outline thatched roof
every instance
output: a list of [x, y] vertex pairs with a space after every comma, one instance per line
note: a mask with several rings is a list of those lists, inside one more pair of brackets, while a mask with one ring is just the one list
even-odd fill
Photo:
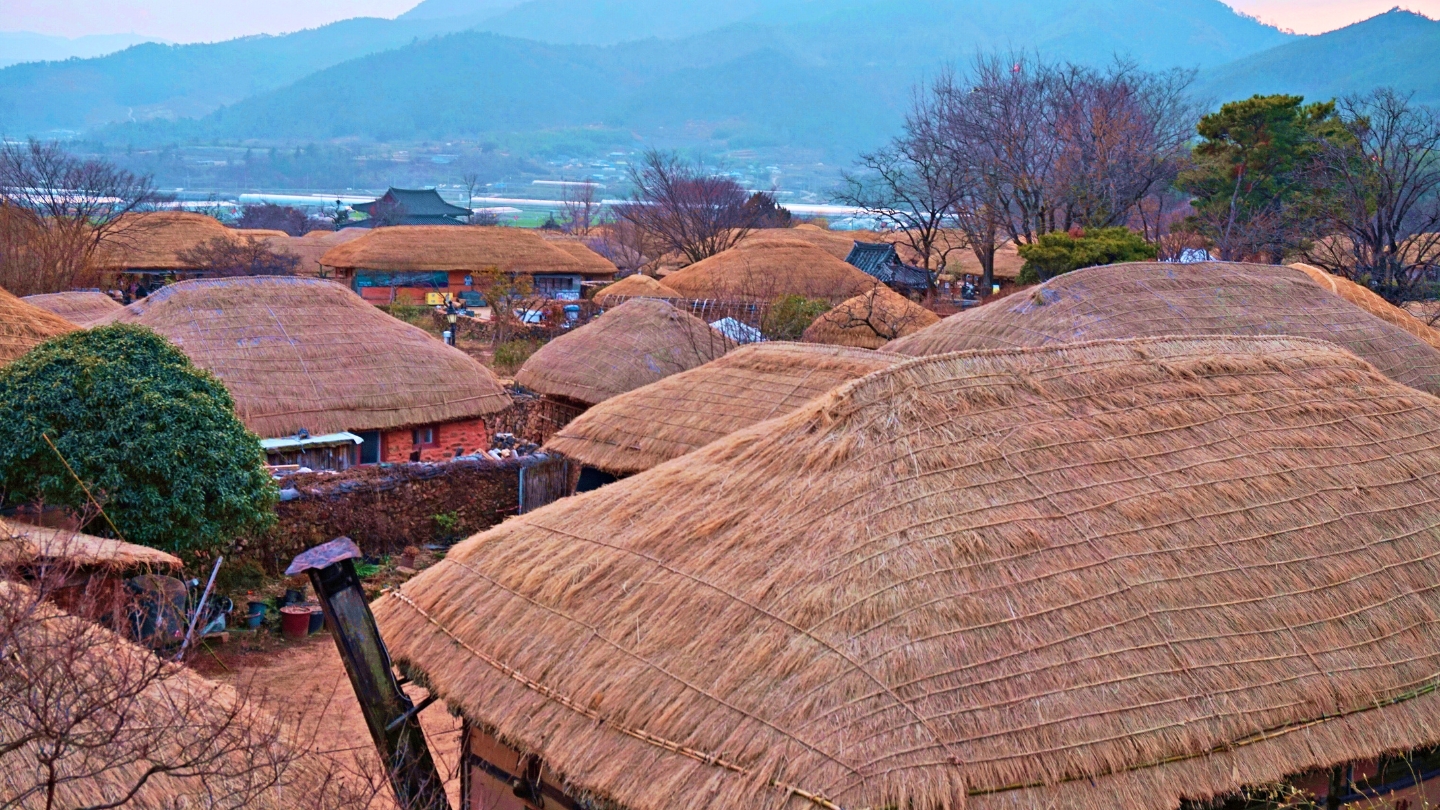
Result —
[[1322, 288], [1297, 269], [1269, 265], [1212, 262], [1192, 264], [1138, 263], [1088, 268], [1061, 275], [1031, 291], [959, 313], [921, 331], [886, 345], [886, 350], [916, 356], [970, 350], [1046, 345], [1051, 343], [1164, 335], [1285, 335], [1326, 340], [1348, 349], [1396, 380], [1431, 393], [1440, 393], [1440, 352], [1409, 333], [1383, 321]]
[[178, 569], [184, 566], [179, 558], [159, 550], [114, 539], [102, 538], [76, 532], [0, 520], [0, 561], [7, 563], [28, 563], [34, 561], [62, 561], [78, 566], [123, 569], [145, 566], [170, 569]]
[[267, 239], [280, 237], [291, 238], [289, 233], [285, 231], [276, 229], [248, 229], [238, 228], [231, 231], [236, 235], [242, 237], [257, 239]]
[[610, 399], [586, 411], [552, 437], [544, 446], [587, 465], [620, 475], [636, 473], [685, 454], [736, 431], [789, 412], [837, 386], [903, 360], [902, 356], [860, 349], [768, 341], [741, 347], [718, 359]]
[[320, 261], [324, 254], [337, 245], [359, 238], [370, 232], [365, 229], [355, 228], [348, 228], [335, 231], [311, 231], [300, 237], [291, 237], [287, 235], [269, 237], [264, 240], [267, 246], [273, 251], [292, 254], [301, 258], [296, 272], [302, 275], [318, 276], [324, 271]]
[[734, 345], [702, 321], [660, 300], [634, 299], [608, 311], [590, 323], [549, 342], [530, 357], [516, 374], [516, 382], [539, 393], [593, 404], [701, 364], [724, 354]]
[[801, 239], [767, 235], [763, 238], [747, 238], [737, 246], [665, 276], [664, 283], [686, 297], [695, 299], [745, 300], [769, 302], [786, 295], [800, 295], [807, 298], [828, 300], [837, 303], [867, 290], [873, 285], [873, 279], [830, 253]]
[[814, 321], [804, 332], [802, 338], [804, 342], [877, 349], [896, 338], [914, 333], [939, 321], [939, 316], [904, 297], [884, 285], [877, 284], [870, 291], [843, 302]]
[[216, 238], [239, 240], [236, 230], [228, 228], [212, 217], [184, 211], [161, 211], [125, 215], [114, 229], [114, 235], [101, 247], [96, 260], [97, 268], [105, 270], [147, 269], [176, 271], [194, 269], [192, 265], [182, 260], [178, 255]]
[[441, 562], [377, 601], [376, 613], [391, 653], [447, 702], [515, 748], [536, 753], [569, 785], [637, 810], [757, 807], [1162, 810], [1308, 769], [1439, 742], [1440, 568], [1435, 561], [1440, 492], [1427, 478], [1439, 460], [1440, 412], [1440, 401], [1394, 382], [1333, 344], [1289, 338], [1219, 338], [1094, 343], [917, 359], [851, 382], [783, 417], [758, 424], [634, 477], [520, 516], [455, 546]]
[[0, 288], [0, 365], [10, 362], [46, 340], [74, 331], [80, 327], [75, 324], [53, 313], [14, 296]]
[[122, 307], [120, 303], [108, 295], [98, 291], [73, 291], [66, 292], [26, 296], [22, 300], [35, 306], [57, 315], [79, 326], [87, 326], [92, 322]]
[[631, 298], [651, 298], [663, 300], [676, 300], [684, 298], [681, 294], [649, 276], [636, 273], [607, 286], [595, 293], [594, 300], [597, 305], [604, 306], [620, 303]]
[[401, 226], [372, 229], [359, 238], [334, 247], [323, 255], [320, 263], [329, 268], [389, 271], [454, 271], [477, 272], [493, 267], [515, 274], [568, 273], [602, 277], [615, 274], [614, 267], [601, 259], [602, 264], [577, 258], [532, 230], [518, 228], [433, 225], [429, 226]]
[[1349, 280], [1329, 273], [1322, 269], [1308, 264], [1298, 263], [1289, 266], [1303, 272], [1319, 285], [1381, 319], [1406, 331], [1433, 347], [1440, 349], [1440, 331], [1436, 330], [1407, 311], [1393, 305], [1369, 289]]
[[249, 277], [185, 281], [166, 287], [107, 318], [105, 322], [137, 323], [151, 328], [177, 345], [196, 365], [217, 375], [234, 397], [239, 418], [260, 437], [288, 436], [303, 428], [315, 435], [340, 431], [376, 430], [478, 417], [509, 407], [510, 399], [494, 374], [475, 360], [419, 329], [379, 311], [339, 284], [325, 280], [293, 277]]
[[592, 249], [581, 240], [573, 238], [546, 237], [547, 242], [563, 251], [570, 256], [577, 262], [585, 266], [584, 274], [590, 277], [601, 278], [612, 277], [619, 271], [615, 264]]

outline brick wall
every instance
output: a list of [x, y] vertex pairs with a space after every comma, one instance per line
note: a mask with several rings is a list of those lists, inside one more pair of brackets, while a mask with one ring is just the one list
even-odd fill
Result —
[[[436, 446], [420, 448], [421, 454], [418, 461], [426, 462], [447, 460], [460, 455], [472, 454], [489, 449], [489, 433], [484, 420], [476, 418], [428, 426], [434, 428], [437, 442]], [[382, 461], [389, 463], [401, 463], [411, 461], [411, 455], [414, 451], [413, 436], [414, 429], [406, 428], [401, 430], [385, 431], [382, 437]]]

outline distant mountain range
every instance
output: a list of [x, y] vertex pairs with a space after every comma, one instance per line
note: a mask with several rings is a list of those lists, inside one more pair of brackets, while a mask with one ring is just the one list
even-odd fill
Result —
[[155, 40], [136, 34], [95, 35], [69, 38], [22, 31], [18, 32], [0, 32], [0, 67], [26, 62], [61, 60], [76, 58], [91, 58], [119, 51], [134, 45]]
[[396, 20], [356, 19], [284, 36], [251, 37], [209, 45], [141, 45], [103, 57], [0, 68], [0, 134], [15, 136], [59, 130], [98, 130], [108, 142], [236, 141], [280, 143], [352, 138], [392, 141], [500, 136], [512, 139], [574, 129], [610, 130], [620, 138], [725, 147], [808, 146], [842, 157], [877, 143], [894, 129], [917, 81], [984, 51], [1021, 50], [1097, 64], [1122, 55], [1150, 68], [1200, 68], [1199, 91], [1216, 101], [1262, 92], [1298, 92], [1314, 98], [1387, 83], [1439, 100], [1440, 23], [1398, 10], [1321, 37], [1295, 37], [1238, 14], [1217, 0], [613, 0], [427, 0]]

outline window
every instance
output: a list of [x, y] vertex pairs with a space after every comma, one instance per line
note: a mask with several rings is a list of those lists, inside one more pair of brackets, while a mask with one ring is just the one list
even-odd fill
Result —
[[380, 462], [381, 458], [380, 450], [381, 438], [381, 431], [362, 431], [357, 434], [363, 440], [360, 446], [359, 459], [359, 464], [375, 464]]
[[534, 281], [534, 289], [537, 294], [549, 298], [564, 298], [576, 291], [573, 276], [535, 276]]
[[437, 445], [434, 426], [417, 428], [412, 431], [413, 444], [422, 447], [433, 447]]

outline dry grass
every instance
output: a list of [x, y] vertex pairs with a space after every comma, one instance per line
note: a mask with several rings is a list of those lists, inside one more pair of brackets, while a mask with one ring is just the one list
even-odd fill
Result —
[[614, 306], [632, 298], [648, 298], [671, 301], [683, 299], [681, 294], [649, 276], [634, 274], [605, 287], [595, 294], [594, 300], [597, 305], [604, 307]]
[[1440, 393], [1440, 352], [1408, 332], [1382, 320], [1322, 288], [1298, 269], [1267, 265], [1219, 262], [1192, 264], [1135, 263], [1083, 269], [1062, 275], [1022, 294], [959, 313], [921, 331], [888, 344], [886, 350], [914, 356], [971, 350], [1047, 345], [1051, 343], [1166, 335], [1284, 335], [1325, 340], [1346, 348], [1396, 380], [1431, 393]]
[[794, 295], [836, 303], [864, 292], [873, 286], [874, 279], [822, 249], [802, 239], [786, 236], [782, 231], [772, 235], [767, 232], [764, 236], [747, 238], [735, 247], [665, 276], [663, 283], [687, 298], [771, 302], [783, 296]]
[[843, 302], [827, 313], [822, 315], [805, 330], [802, 338], [805, 342], [873, 349], [879, 349], [891, 340], [911, 334], [940, 321], [939, 316], [881, 284], [877, 284], [870, 291]]
[[1439, 742], [1437, 674], [1440, 669], [1440, 401], [1396, 383], [1333, 344], [1302, 339], [1220, 337], [1103, 342], [915, 359], [851, 382], [788, 415], [756, 425], [637, 476], [518, 517], [460, 544], [442, 561], [375, 605], [390, 651], [451, 704], [519, 750], [536, 752], [572, 786], [637, 810], [779, 807], [1165, 810], [1308, 769]]
[[767, 342], [740, 347], [721, 358], [609, 399], [594, 407], [561, 429], [544, 446], [587, 465], [620, 475], [634, 474], [685, 454], [736, 431], [789, 412], [841, 384], [906, 359], [901, 356], [866, 350], [779, 342]]
[[167, 287], [107, 318], [104, 322], [135, 323], [149, 327], [176, 344], [198, 366], [216, 374], [234, 397], [239, 418], [261, 437], [288, 436], [303, 428], [315, 435], [343, 430], [377, 430], [479, 417], [505, 409], [511, 400], [493, 373], [478, 362], [422, 331], [387, 315], [333, 281], [295, 277], [252, 277], [185, 281]]
[[46, 340], [77, 330], [77, 325], [55, 314], [16, 297], [0, 288], [0, 365], [10, 362]]
[[569, 255], [575, 260], [586, 267], [585, 275], [598, 278], [612, 276], [618, 272], [618, 268], [610, 261], [593, 250], [578, 238], [568, 237], [547, 237], [546, 241]]
[[106, 293], [95, 291], [74, 291], [26, 296], [21, 300], [57, 315], [75, 324], [84, 327], [123, 307]]
[[493, 267], [513, 274], [572, 273], [597, 277], [613, 276], [615, 268], [596, 254], [592, 258], [579, 259], [559, 243], [549, 241], [533, 230], [506, 227], [440, 226], [397, 226], [370, 230], [361, 237], [334, 247], [322, 256], [321, 263], [324, 267], [346, 270], [364, 269], [386, 271], [461, 271], [475, 273]]
[[546, 395], [591, 405], [709, 361], [727, 352], [734, 345], [704, 322], [660, 300], [633, 299], [605, 313], [592, 322], [559, 337], [539, 349], [522, 365], [515, 378], [520, 385]]

